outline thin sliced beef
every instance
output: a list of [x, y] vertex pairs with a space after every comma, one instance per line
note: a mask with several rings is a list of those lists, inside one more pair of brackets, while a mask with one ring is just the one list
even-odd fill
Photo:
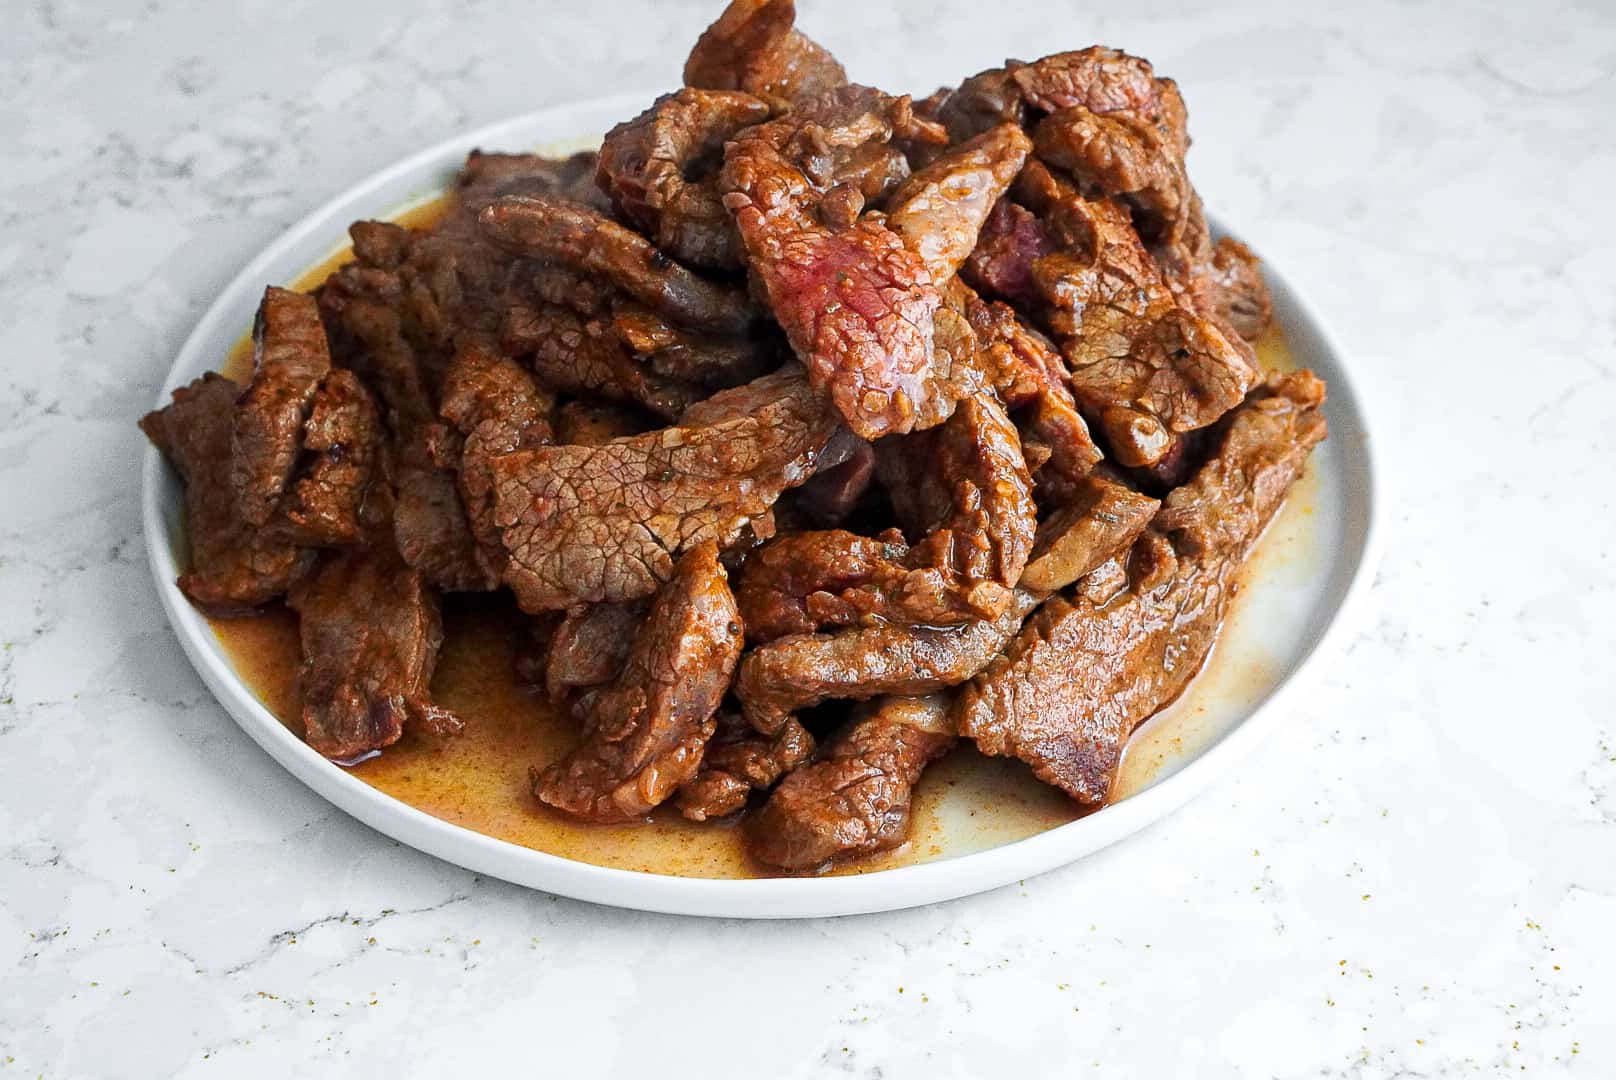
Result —
[[942, 284], [952, 277], [974, 248], [986, 218], [1017, 176], [1033, 144], [1015, 124], [1003, 124], [948, 149], [902, 183], [889, 197], [887, 224], [924, 263], [933, 282]]
[[1033, 550], [1020, 581], [1022, 588], [1047, 594], [1064, 589], [1131, 545], [1149, 524], [1159, 508], [1159, 501], [1134, 491], [1124, 484], [1092, 473], [1079, 481], [1071, 501], [1057, 508], [1039, 523]]
[[302, 435], [303, 450], [312, 457], [294, 483], [286, 502], [286, 514], [294, 541], [305, 546], [354, 546], [387, 527], [393, 501], [387, 487], [383, 459], [383, 428], [377, 405], [356, 374], [346, 368], [334, 368], [325, 377], [316, 392]]
[[277, 597], [311, 567], [313, 553], [294, 546], [282, 529], [256, 527], [239, 516], [232, 472], [232, 426], [239, 386], [223, 376], [211, 372], [173, 392], [170, 405], [144, 416], [139, 427], [173, 465], [185, 484], [186, 529], [190, 552], [190, 568], [178, 577], [178, 586], [195, 605], [217, 614], [242, 613]]
[[648, 604], [642, 600], [616, 603], [606, 602], [579, 607], [567, 612], [553, 633], [544, 667], [543, 684], [549, 698], [556, 702], [565, 701], [577, 691], [605, 685], [617, 678], [626, 662], [636, 630], [645, 619]]
[[701, 395], [696, 385], [660, 374], [635, 358], [604, 317], [587, 317], [557, 304], [517, 302], [507, 308], [499, 342], [507, 353], [525, 356], [539, 382], [549, 390], [642, 407], [667, 421], [675, 418]]
[[731, 218], [724, 208], [717, 173], [722, 161], [724, 143], [740, 131], [767, 119], [771, 109], [763, 100], [745, 92], [688, 88], [658, 98], [644, 113], [613, 128], [605, 137], [598, 161], [596, 181], [624, 217], [647, 234], [664, 254], [695, 267], [730, 270], [743, 266], [741, 248]]
[[739, 617], [713, 542], [693, 548], [680, 559], [634, 638], [626, 664], [617, 680], [591, 698], [583, 742], [563, 759], [533, 774], [533, 791], [542, 802], [577, 817], [596, 822], [629, 821], [643, 816], [696, 776], [705, 744], [715, 730], [714, 715], [728, 686], [743, 644]]
[[844, 728], [813, 762], [788, 774], [747, 826], [747, 850], [762, 863], [785, 870], [810, 871], [834, 861], [871, 855], [903, 844], [909, 837], [912, 791], [925, 768], [955, 744], [947, 696], [936, 694], [920, 697], [886, 697]]
[[[876, 454], [872, 445], [844, 431], [847, 449], [845, 457], [828, 465], [824, 459], [815, 475], [798, 490], [795, 506], [813, 522], [822, 527], [837, 527], [854, 511], [875, 480]], [[827, 447], [825, 459], [830, 459], [832, 447]]]
[[1024, 617], [1038, 604], [1038, 597], [1018, 589], [1009, 607], [996, 619], [947, 628], [907, 627], [888, 624], [844, 629], [832, 633], [792, 634], [751, 649], [741, 663], [735, 689], [748, 721], [761, 732], [773, 733], [795, 712], [831, 699], [865, 700], [887, 694], [910, 695], [924, 694], [963, 683], [980, 671], [1012, 640]]
[[742, 385], [777, 367], [790, 351], [777, 333], [765, 330], [742, 336], [724, 336], [701, 334], [683, 330], [637, 304], [618, 304], [612, 318], [612, 328], [619, 339], [659, 376], [714, 389], [722, 389]]
[[1192, 274], [1189, 287], [1191, 302], [1202, 315], [1249, 342], [1256, 342], [1272, 322], [1272, 301], [1260, 270], [1260, 260], [1246, 245], [1228, 236], [1217, 241], [1208, 259], [1197, 265]]
[[675, 803], [681, 814], [689, 820], [702, 821], [729, 815], [744, 809], [752, 791], [769, 789], [783, 776], [808, 759], [815, 749], [814, 737], [799, 723], [790, 719], [774, 736], [764, 736], [749, 728], [740, 717], [721, 717], [718, 731], [706, 746], [699, 773], [679, 789]]
[[1030, 618], [1014, 642], [961, 693], [955, 713], [961, 730], [986, 754], [1014, 756], [1032, 765], [1035, 775], [1088, 805], [1106, 800], [1127, 737], [1137, 725], [1177, 697], [1204, 662], [1237, 585], [1237, 572], [1303, 467], [1310, 449], [1325, 437], [1322, 384], [1308, 371], [1275, 378], [1232, 414], [1215, 453], [1190, 482], [1169, 495], [1152, 526], [1134, 546], [1126, 561], [1126, 585], [1120, 593], [1082, 591], [1070, 599], [1054, 597]]
[[502, 248], [521, 255], [552, 262], [604, 279], [665, 318], [690, 329], [723, 333], [745, 332], [759, 316], [743, 289], [710, 281], [675, 263], [643, 237], [595, 211], [554, 199], [507, 197], [492, 202], [478, 217], [486, 235]]
[[1241, 401], [1256, 379], [1256, 369], [1216, 326], [1179, 302], [1139, 240], [1125, 208], [1110, 200], [1086, 200], [1035, 161], [1024, 170], [1018, 188], [1025, 200], [1055, 225], [1067, 246], [1033, 264], [1032, 271], [1046, 300], [1045, 315], [1062, 344], [1076, 401], [1106, 435], [1113, 456], [1126, 467], [1153, 465], [1169, 453], [1178, 435], [1208, 426]]
[[841, 170], [865, 148], [884, 149], [897, 133], [920, 128], [907, 98], [893, 98], [867, 88], [850, 86], [802, 104], [785, 117], [746, 130], [727, 146], [722, 181], [727, 209], [734, 215], [751, 271], [816, 390], [826, 395], [855, 434], [868, 439], [910, 430], [935, 411], [934, 423], [948, 413], [936, 411], [930, 386], [933, 318], [941, 297], [924, 261], [877, 218], [859, 215], [870, 195], [860, 181], [842, 178]]
[[406, 566], [388, 544], [377, 544], [365, 549], [327, 556], [314, 574], [293, 588], [288, 602], [298, 612], [303, 659], [300, 677], [305, 738], [321, 754], [343, 761], [396, 743], [408, 722], [436, 735], [457, 734], [463, 726], [458, 716], [432, 703], [428, 688], [442, 638], [438, 599], [420, 573]]
[[769, 542], [749, 556], [737, 593], [752, 641], [839, 625], [882, 622], [909, 625], [943, 626], [996, 617], [1008, 606], [1032, 545], [1036, 514], [1028, 475], [1014, 426], [990, 394], [965, 400], [945, 425], [905, 438], [922, 444], [907, 450], [935, 475], [947, 501], [946, 515], [911, 549], [899, 537], [867, 538], [840, 530], [789, 533]]
[[684, 65], [683, 77], [686, 86], [718, 90], [741, 90], [782, 106], [832, 89], [847, 82], [843, 67], [822, 47], [795, 29], [795, 0], [733, 0], [719, 18], [702, 33]]
[[251, 381], [237, 402], [232, 428], [231, 483], [236, 493], [237, 511], [245, 522], [262, 527], [274, 514], [293, 474], [299, 453], [302, 433], [319, 384], [331, 367], [330, 354], [317, 303], [312, 297], [272, 286], [267, 289], [257, 311], [253, 331], [254, 368]]
[[455, 427], [462, 440], [457, 475], [462, 503], [479, 547], [479, 555], [491, 575], [501, 574], [505, 559], [499, 528], [494, 519], [494, 483], [489, 463], [500, 455], [550, 444], [554, 438], [549, 418], [555, 404], [551, 395], [539, 389], [530, 375], [515, 362], [477, 345], [461, 347], [446, 373], [439, 414]]
[[738, 541], [749, 527], [765, 517], [781, 492], [808, 479], [836, 424], [794, 368], [714, 396], [688, 410], [680, 425], [596, 446], [556, 446], [507, 454], [491, 462], [496, 488], [496, 514], [510, 558], [505, 577], [524, 609], [533, 612], [607, 600], [624, 600], [650, 595], [670, 575], [674, 560], [685, 550], [711, 540], [725, 547]]

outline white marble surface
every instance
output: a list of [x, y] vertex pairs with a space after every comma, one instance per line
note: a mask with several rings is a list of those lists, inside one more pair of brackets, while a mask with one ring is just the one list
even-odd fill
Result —
[[1616, 600], [1611, 479], [1616, 466], [1616, 296], [1612, 274], [1616, 12], [1606, 3], [1294, 5], [1280, 2], [1004, 3], [803, 3], [805, 24], [866, 80], [921, 91], [1003, 58], [1104, 41], [1148, 56], [1182, 83], [1192, 110], [1192, 172], [1208, 202], [1314, 295], [1351, 349], [1386, 442], [1388, 548], [1367, 627], [1280, 730], [1228, 780], [1166, 822], [1079, 865], [974, 899], [884, 916], [772, 925], [665, 918], [597, 908], [479, 878], [384, 840], [312, 796], [241, 735], [194, 677], [159, 613], [138, 533], [136, 416], [148, 406], [178, 344], [221, 283], [278, 231], [352, 181], [459, 128], [607, 88], [666, 86], [713, 4], [636, 2], [347, 5], [288, 0], [229, 3], [18, 1], [0, 38], [0, 747], [0, 1076], [478, 1075], [479, 1066], [591, 1077], [677, 1074], [681, 1054], [706, 1059], [700, 1075], [1425, 1077], [1616, 1073]]

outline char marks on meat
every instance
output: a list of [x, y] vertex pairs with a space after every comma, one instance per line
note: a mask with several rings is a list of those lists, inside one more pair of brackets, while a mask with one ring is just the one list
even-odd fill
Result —
[[542, 802], [575, 816], [598, 822], [626, 821], [642, 817], [697, 775], [705, 745], [715, 730], [714, 715], [729, 684], [742, 647], [740, 619], [715, 544], [708, 541], [682, 555], [638, 630], [619, 678], [590, 698], [583, 742], [560, 761], [533, 772], [533, 792]]
[[178, 471], [185, 485], [186, 528], [190, 551], [190, 568], [179, 576], [178, 586], [195, 605], [215, 613], [244, 612], [277, 597], [310, 568], [313, 553], [293, 545], [283, 530], [256, 527], [240, 517], [232, 466], [232, 428], [239, 388], [232, 380], [210, 372], [173, 393], [170, 405], [146, 415], [139, 423], [143, 431]]
[[800, 370], [792, 368], [717, 395], [689, 409], [680, 425], [596, 446], [555, 446], [506, 454], [491, 463], [496, 489], [496, 517], [509, 557], [505, 578], [525, 610], [537, 611], [648, 596], [670, 575], [674, 560], [687, 549], [711, 540], [725, 546], [735, 543], [747, 528], [766, 516], [781, 492], [808, 479], [835, 423], [805, 383]]
[[1127, 737], [1138, 724], [1177, 697], [1204, 662], [1237, 584], [1236, 574], [1302, 468], [1310, 449], [1325, 437], [1322, 383], [1306, 371], [1275, 378], [1232, 414], [1215, 453], [1190, 482], [1170, 493], [1153, 523], [1124, 560], [1126, 586], [1121, 593], [1052, 598], [1031, 617], [1014, 642], [961, 693], [956, 712], [959, 728], [985, 754], [1015, 756], [1030, 764], [1037, 776], [1087, 805], [1106, 799]]
[[924, 697], [885, 697], [849, 723], [812, 762], [788, 774], [750, 821], [747, 833], [748, 851], [762, 863], [785, 870], [810, 871], [837, 860], [871, 855], [900, 845], [909, 838], [912, 791], [925, 768], [956, 743], [946, 695], [934, 694]]
[[329, 347], [316, 302], [308, 296], [272, 286], [266, 290], [255, 319], [253, 334], [253, 375], [236, 405], [232, 428], [231, 483], [236, 493], [238, 514], [251, 525], [262, 526], [272, 517], [291, 479], [300, 448], [303, 429], [318, 387], [331, 367]]
[[328, 556], [313, 575], [295, 585], [288, 600], [298, 615], [304, 661], [300, 676], [306, 741], [325, 756], [343, 761], [392, 744], [402, 736], [406, 722], [435, 735], [457, 734], [463, 726], [457, 716], [431, 702], [428, 689], [442, 638], [438, 599], [419, 573], [405, 565], [388, 544], [377, 544], [367, 549]]
[[732, 0], [721, 16], [701, 35], [685, 63], [683, 75], [686, 86], [716, 90], [740, 90], [783, 106], [843, 85], [847, 77], [841, 65], [822, 47], [795, 29], [795, 0]]

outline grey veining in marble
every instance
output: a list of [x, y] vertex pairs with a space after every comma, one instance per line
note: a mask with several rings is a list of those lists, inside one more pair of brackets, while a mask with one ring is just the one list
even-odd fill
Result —
[[1389, 468], [1386, 555], [1367, 624], [1274, 737], [1207, 795], [1140, 836], [1064, 870], [977, 898], [887, 916], [774, 925], [676, 919], [594, 908], [482, 879], [384, 840], [306, 791], [235, 728], [189, 668], [159, 612], [139, 539], [136, 429], [179, 343], [220, 285], [265, 242], [330, 195], [412, 150], [470, 125], [606, 89], [672, 85], [686, 46], [717, 5], [679, 2], [333, 4], [285, 0], [232, 3], [17, 1], [0, 36], [0, 987], [0, 1077], [379, 1075], [667, 1075], [677, 1048], [699, 1048], [707, 1075], [1428, 1077], [1616, 1074], [1616, 326], [1616, 126], [1616, 8], [1605, 2], [1296, 5], [1285, 3], [802, 3], [804, 23], [861, 78], [918, 92], [1012, 56], [1104, 41], [1148, 56], [1183, 85], [1192, 113], [1192, 173], [1208, 203], [1308, 291], [1341, 334], [1373, 402]]

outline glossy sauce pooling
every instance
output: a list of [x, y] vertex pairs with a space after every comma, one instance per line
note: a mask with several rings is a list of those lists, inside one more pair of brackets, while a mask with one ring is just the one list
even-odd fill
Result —
[[[577, 722], [514, 682], [512, 656], [522, 617], [508, 596], [453, 596], [445, 602], [445, 641], [432, 687], [434, 699], [466, 720], [466, 734], [446, 741], [407, 733], [399, 743], [350, 770], [368, 784], [427, 813], [486, 835], [556, 855], [605, 866], [685, 876], [727, 878], [761, 876], [765, 871], [746, 858], [739, 829], [722, 823], [693, 824], [664, 809], [642, 826], [594, 826], [577, 823], [539, 805], [529, 792], [528, 770], [562, 755], [577, 738]], [[984, 758], [966, 744], [926, 772], [916, 789], [913, 837], [905, 847], [837, 872], [859, 873], [961, 855], [1028, 837], [1080, 817], [1083, 811], [1056, 789], [1038, 783], [1018, 761]], [[1127, 749], [1115, 793], [1130, 795], [1180, 767], [1222, 734], [1272, 688], [1280, 671], [1264, 651], [1262, 618], [1249, 618], [1252, 596], [1241, 595], [1207, 666], [1178, 702], [1141, 727]], [[245, 682], [286, 725], [301, 734], [297, 682], [299, 651], [295, 616], [279, 605], [253, 618], [212, 620], [215, 633]], [[1242, 574], [1258, 595], [1313, 572], [1311, 524], [1317, 486], [1309, 469]], [[1269, 369], [1289, 370], [1294, 366], [1276, 329], [1259, 344], [1260, 360]], [[298, 280], [295, 287], [310, 290], [350, 256], [342, 250]], [[250, 374], [250, 342], [234, 349], [223, 370], [239, 380]], [[404, 224], [425, 225], [442, 210], [432, 202], [398, 218]]]

